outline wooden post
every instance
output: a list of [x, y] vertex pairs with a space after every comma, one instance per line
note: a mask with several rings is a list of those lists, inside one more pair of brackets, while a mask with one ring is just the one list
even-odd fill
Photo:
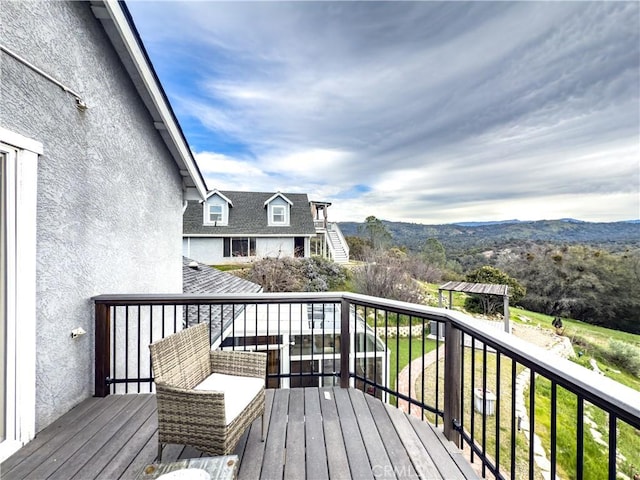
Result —
[[503, 296], [504, 316], [504, 328], [507, 333], [511, 333], [510, 324], [509, 302], [509, 298], [505, 291], [505, 295]]
[[102, 303], [96, 303], [95, 308], [95, 361], [94, 396], [99, 397], [106, 397], [109, 393], [109, 387], [106, 381], [110, 374], [110, 307]]
[[350, 350], [350, 304], [347, 300], [343, 299], [341, 301], [341, 326], [340, 333], [341, 331], [340, 346], [340, 388], [349, 388], [349, 383], [350, 377], [349, 372], [350, 358], [349, 360]]
[[444, 433], [448, 440], [453, 441], [459, 448], [461, 445], [461, 437], [459, 433], [454, 427], [454, 422], [461, 422], [461, 347], [461, 331], [454, 327], [450, 321], [447, 321], [445, 331], [444, 401]]

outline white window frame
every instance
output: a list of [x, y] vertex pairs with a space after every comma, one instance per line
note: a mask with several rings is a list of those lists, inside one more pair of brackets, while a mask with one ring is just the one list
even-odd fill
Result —
[[0, 127], [0, 151], [7, 159], [3, 190], [6, 195], [6, 218], [0, 219], [6, 223], [7, 240], [6, 265], [6, 317], [7, 321], [6, 344], [7, 375], [6, 380], [7, 391], [15, 394], [7, 396], [5, 441], [0, 443], [0, 461], [6, 459], [35, 436], [36, 374], [36, 223], [38, 156], [43, 153], [43, 144]]
[[[271, 208], [271, 217], [270, 215], [271, 224], [277, 226], [288, 225], [287, 216], [287, 209], [285, 205], [272, 205]], [[280, 211], [281, 209], [282, 221], [276, 220], [276, 215], [281, 215], [278, 213], [275, 211]]]
[[[209, 217], [208, 219], [209, 223], [222, 223], [223, 219], [223, 206], [219, 204], [210, 204], [209, 207]], [[212, 219], [214, 215], [218, 217], [220, 218]], [[213, 212], [214, 209], [220, 210], [217, 212]]]
[[[225, 201], [225, 203], [213, 201], [211, 202], [207, 201], [203, 203], [203, 225], [212, 226], [226, 226], [228, 223], [228, 205]], [[211, 220], [211, 211], [212, 207], [220, 207], [220, 220]]]

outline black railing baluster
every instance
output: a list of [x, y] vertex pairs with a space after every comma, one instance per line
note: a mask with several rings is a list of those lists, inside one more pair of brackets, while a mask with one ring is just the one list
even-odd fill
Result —
[[534, 462], [535, 447], [535, 440], [534, 442], [535, 434], [535, 373], [532, 367], [530, 369], [529, 396], [529, 478], [533, 480], [535, 461]]
[[[474, 402], [475, 388], [475, 339], [476, 338], [472, 337], [471, 344], [471, 377], [470, 381], [471, 393], [469, 397], [470, 399], [470, 411], [471, 415], [470, 422], [470, 434], [471, 442], [475, 442], [475, 410], [473, 402]], [[470, 457], [472, 464], [474, 460], [474, 451], [475, 450], [471, 449]]]
[[[464, 431], [465, 423], [465, 401], [464, 403], [465, 395], [465, 337], [465, 333], [461, 331], [461, 346], [460, 355], [461, 359], [460, 364], [460, 416], [459, 420], [460, 426], [461, 431]], [[438, 342], [438, 338], [436, 334], [436, 342]]]
[[582, 396], [578, 395], [577, 398], [577, 417], [576, 446], [576, 476], [577, 480], [582, 480], [584, 475], [584, 400]]
[[[400, 356], [399, 342], [400, 334], [400, 314], [396, 312], [395, 316], [396, 320], [396, 369], [395, 375], [396, 383], [396, 392], [399, 392], [399, 387], [398, 383], [399, 379], [399, 366], [401, 361]], [[399, 408], [400, 398], [396, 393], [396, 406]]]
[[[124, 321], [125, 325], [124, 336], [124, 378], [129, 378], [129, 308], [127, 305], [124, 309]], [[117, 372], [118, 364], [118, 339], [115, 334], [113, 337], [113, 378], [118, 378], [118, 370]], [[118, 332], [118, 307], [113, 307], [113, 331]], [[124, 389], [125, 393], [129, 393], [129, 385], [127, 382]], [[112, 393], [116, 393], [116, 387], [114, 384], [113, 389], [110, 385], [109, 388]]]
[[[425, 417], [425, 361], [426, 336], [425, 335], [425, 323], [426, 319], [422, 316], [421, 331], [421, 342], [422, 348], [421, 353], [422, 357], [421, 364], [421, 420], [424, 421]], [[436, 419], [439, 415], [435, 415]]]
[[[411, 335], [412, 331], [411, 326], [412, 328], [412, 317], [413, 316], [409, 315], [409, 319], [408, 342], [408, 389], [407, 396], [411, 396], [412, 372], [412, 339]], [[410, 400], [408, 403], [408, 414], [411, 415], [411, 409], [412, 403]]]
[[556, 440], [557, 436], [557, 385], [555, 381], [551, 381], [551, 391], [550, 400], [551, 404], [550, 419], [550, 430], [551, 434], [550, 445], [550, 471], [551, 477], [549, 478], [556, 479], [557, 442]]
[[[126, 305], [125, 307], [125, 321], [126, 325], [125, 336], [125, 379], [129, 380], [129, 312], [130, 306]], [[129, 382], [127, 381], [125, 384], [125, 393], [129, 393]], [[114, 307], [114, 313], [117, 308], [118, 307]], [[115, 375], [114, 378], [118, 378]]]
[[609, 480], [616, 480], [617, 476], [617, 416], [613, 413], [609, 413], [609, 434], [608, 471], [608, 476]]
[[137, 307], [138, 308], [137, 313], [137, 346], [138, 344], [137, 353], [137, 375], [138, 379], [137, 382], [137, 386], [138, 392], [140, 392], [141, 382], [140, 377], [141, 379], [140, 363], [141, 365], [141, 315], [142, 305], [139, 304]]
[[[440, 346], [439, 335], [440, 329], [442, 325], [438, 321], [436, 332], [436, 348], [435, 371], [435, 406], [436, 410], [440, 410], [439, 400], [440, 394], [439, 396], [440, 377], [439, 373], [440, 369]], [[437, 428], [439, 421], [438, 415], [435, 415], [435, 424]]]
[[520, 418], [516, 419], [516, 398], [517, 374], [516, 361], [512, 358], [511, 363], [511, 439], [510, 466], [511, 478], [512, 480], [516, 478], [516, 422], [517, 424], [517, 429], [520, 430]]
[[495, 414], [496, 421], [495, 436], [495, 442], [496, 446], [495, 451], [495, 466], [497, 474], [499, 475], [500, 469], [500, 417], [501, 395], [501, 356], [500, 352], [496, 351], [496, 387]]
[[[482, 354], [483, 358], [482, 362], [482, 445], [482, 457], [486, 459], [486, 432], [488, 412], [487, 414], [488, 407], [487, 396], [487, 345], [483, 341], [483, 349]], [[486, 465], [483, 461], [482, 468], [482, 476], [486, 477]]]
[[[153, 343], [153, 332], [154, 310], [154, 305], [149, 305], [150, 314], [149, 315], [149, 344]], [[147, 347], [147, 353], [149, 369], [148, 378], [149, 388], [149, 392], [153, 391], [152, 390], [152, 386], [153, 382], [151, 372], [151, 357], [150, 352]], [[142, 345], [140, 348], [142, 349]]]

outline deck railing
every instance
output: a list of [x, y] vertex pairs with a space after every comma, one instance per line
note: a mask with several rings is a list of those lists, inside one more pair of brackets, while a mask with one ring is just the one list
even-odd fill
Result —
[[[267, 351], [268, 359], [267, 386], [273, 388], [338, 385], [362, 390], [441, 427], [449, 439], [467, 451], [471, 462], [481, 462], [481, 475], [494, 478], [539, 478], [541, 469], [550, 478], [589, 478], [592, 464], [604, 465], [608, 479], [615, 479], [619, 473], [631, 477], [640, 462], [622, 453], [621, 445], [640, 436], [640, 393], [495, 329], [489, 329], [459, 312], [347, 293], [292, 293], [237, 295], [102, 295], [95, 298], [96, 320], [95, 395], [154, 391], [147, 344], [195, 323], [209, 321], [212, 347], [219, 348]], [[401, 375], [400, 362], [413, 359]]]

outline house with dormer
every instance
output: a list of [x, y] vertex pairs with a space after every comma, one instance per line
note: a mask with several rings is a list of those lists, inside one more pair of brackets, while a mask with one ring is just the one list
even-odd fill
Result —
[[236, 263], [243, 263], [262, 258], [307, 257], [311, 256], [311, 241], [317, 234], [309, 200], [306, 194], [296, 193], [223, 191], [213, 190], [208, 193], [205, 200], [194, 199], [187, 202], [183, 217], [183, 255], [209, 265]]

